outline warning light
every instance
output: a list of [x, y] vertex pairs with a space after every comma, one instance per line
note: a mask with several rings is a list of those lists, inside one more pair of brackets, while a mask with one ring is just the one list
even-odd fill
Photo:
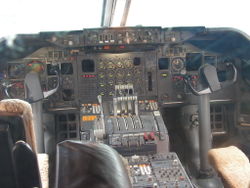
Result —
[[97, 117], [98, 116], [82, 116], [82, 121], [94, 121]]
[[96, 76], [97, 75], [90, 74], [88, 75], [81, 75], [81, 77], [86, 78], [95, 78]]
[[109, 50], [110, 48], [110, 46], [104, 46], [103, 49], [105, 50]]

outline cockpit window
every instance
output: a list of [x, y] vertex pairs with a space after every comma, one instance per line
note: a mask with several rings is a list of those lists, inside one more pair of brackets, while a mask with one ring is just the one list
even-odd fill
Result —
[[[247, 0], [238, 0], [237, 2], [224, 0], [216, 1], [217, 0], [208, 1], [204, 4], [197, 0], [182, 1], [150, 0], [132, 0], [131, 3], [127, 20], [126, 26], [136, 26], [140, 25], [145, 26], [158, 26], [167, 27], [190, 26], [221, 27], [231, 27], [239, 29], [249, 34], [250, 32], [250, 27], [246, 24], [249, 17], [248, 2]], [[81, 0], [65, 1], [56, 0], [52, 1], [48, 0], [39, 1], [39, 3], [35, 3], [31, 0], [12, 0], [10, 1], [2, 1], [0, 6], [2, 7], [0, 14], [1, 29], [0, 34], [0, 38], [6, 36], [10, 36], [21, 33], [37, 33], [43, 31], [59, 31], [80, 30], [84, 28], [93, 28], [100, 27], [101, 23], [102, 11], [103, 5], [102, 0]], [[112, 27], [119, 27], [123, 13], [124, 7], [126, 0], [118, 0], [116, 4], [116, 9], [114, 13], [114, 18], [112, 23]]]

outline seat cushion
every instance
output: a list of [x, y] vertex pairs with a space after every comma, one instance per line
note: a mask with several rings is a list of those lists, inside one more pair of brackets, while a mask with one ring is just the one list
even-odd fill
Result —
[[209, 160], [212, 165], [218, 172], [222, 178], [226, 186], [226, 187], [235, 188], [250, 188], [250, 165], [249, 160], [247, 157], [241, 150], [234, 146], [230, 146], [230, 147], [223, 148], [211, 149], [208, 154], [209, 158]]

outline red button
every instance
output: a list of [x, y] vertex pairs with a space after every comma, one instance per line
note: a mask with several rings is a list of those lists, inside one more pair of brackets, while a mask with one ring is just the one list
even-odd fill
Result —
[[148, 135], [145, 131], [144, 134], [144, 139], [146, 142], [149, 138], [148, 139]]
[[150, 140], [155, 140], [155, 136], [154, 132], [150, 132], [149, 136]]

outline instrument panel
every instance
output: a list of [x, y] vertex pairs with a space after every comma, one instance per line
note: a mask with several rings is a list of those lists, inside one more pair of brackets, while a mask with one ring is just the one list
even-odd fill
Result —
[[[138, 53], [134, 54], [130, 53], [126, 53], [122, 54], [98, 54], [90, 55], [79, 57], [78, 64], [79, 86], [79, 95], [87, 97], [95, 97], [92, 99], [96, 100], [97, 95], [101, 95], [105, 100], [111, 100], [114, 94], [115, 85], [130, 84], [134, 84], [136, 93], [137, 92], [141, 97], [144, 93], [142, 83], [144, 82], [143, 78], [144, 76], [145, 62], [143, 54]], [[90, 87], [94, 86], [94, 88], [90, 88]], [[96, 91], [96, 93], [92, 90]]]
[[[229, 50], [225, 53], [216, 42], [217, 49], [209, 43], [213, 38], [220, 39], [216, 36], [203, 37], [209, 34], [203, 28], [165, 29], [158, 27], [127, 27], [125, 28], [115, 28], [85, 29], [81, 31], [39, 33], [37, 37], [45, 42], [44, 46], [30, 54], [16, 60], [9, 61], [6, 73], [8, 82], [10, 97], [25, 99], [25, 76], [31, 69], [33, 61], [40, 62], [42, 67], [39, 76], [43, 91], [52, 91], [60, 84], [59, 89], [52, 95], [43, 100], [43, 120], [54, 144], [67, 139], [102, 142], [114, 148], [123, 156], [128, 156], [134, 187], [192, 187], [191, 183], [177, 156], [173, 153], [169, 153], [170, 144], [175, 147], [170, 141], [175, 140], [174, 131], [179, 131], [180, 126], [186, 126], [186, 121], [191, 123], [189, 128], [197, 127], [198, 120], [197, 107], [200, 99], [192, 93], [190, 87], [200, 91], [208, 89], [200, 83], [199, 72], [206, 64], [213, 65], [216, 69], [220, 84], [229, 80], [236, 74], [227, 64], [232, 64], [238, 69], [243, 69], [239, 58]], [[249, 127], [250, 117], [246, 114], [250, 111], [247, 107], [249, 95], [249, 89], [244, 91], [235, 84], [226, 88], [210, 94], [210, 102], [216, 104], [211, 106], [211, 125], [213, 133], [222, 134], [227, 134], [229, 126], [236, 124], [234, 120], [236, 111], [233, 106], [239, 105], [239, 124], [243, 127]], [[249, 62], [245, 61], [245, 81], [249, 86]], [[184, 113], [186, 108], [191, 111], [190, 115]], [[238, 100], [240, 94], [245, 92], [245, 96]], [[190, 84], [188, 88], [185, 82], [187, 78]], [[140, 155], [140, 157], [133, 158], [133, 155]], [[183, 131], [189, 134], [190, 129]], [[196, 138], [187, 138], [192, 140]]]
[[[35, 59], [42, 62], [44, 71], [40, 73], [43, 90], [49, 90], [56, 87], [57, 81], [54, 71], [60, 72], [60, 91], [49, 98], [49, 106], [52, 108], [67, 106], [72, 107], [77, 107], [82, 103], [86, 103], [96, 101], [98, 95], [102, 96], [103, 100], [107, 101], [111, 101], [114, 95], [114, 91], [115, 85], [133, 84], [136, 93], [140, 99], [157, 99], [161, 105], [176, 105], [188, 103], [191, 93], [184, 83], [184, 77], [189, 77], [192, 81], [194, 87], [197, 87], [199, 68], [205, 64], [210, 64], [216, 66], [219, 71], [219, 79], [223, 81], [228, 76], [223, 65], [227, 57], [222, 57], [221, 54], [203, 50], [187, 42], [182, 42], [198, 33], [203, 32], [203, 28], [194, 28], [194, 31], [188, 30], [184, 31], [163, 29], [159, 27], [128, 27], [124, 28], [114, 28], [86, 29], [82, 31], [66, 32], [59, 35], [55, 33], [40, 33], [40, 37], [44, 40], [54, 43], [58, 47], [44, 47], [17, 62], [10, 62], [8, 66], [8, 78], [13, 82], [23, 83], [25, 75], [29, 69], [28, 64]], [[10, 91], [15, 96], [24, 97], [24, 91], [20, 84], [14, 84]], [[220, 99], [221, 97], [215, 93], [215, 98]], [[229, 94], [226, 98], [233, 98]]]
[[85, 46], [100, 45], [105, 45], [110, 44], [114, 45], [129, 44], [141, 44], [156, 43], [160, 43], [161, 41], [161, 28], [159, 27], [141, 27], [136, 28], [118, 28], [98, 29], [87, 29], [84, 33], [84, 42]]

